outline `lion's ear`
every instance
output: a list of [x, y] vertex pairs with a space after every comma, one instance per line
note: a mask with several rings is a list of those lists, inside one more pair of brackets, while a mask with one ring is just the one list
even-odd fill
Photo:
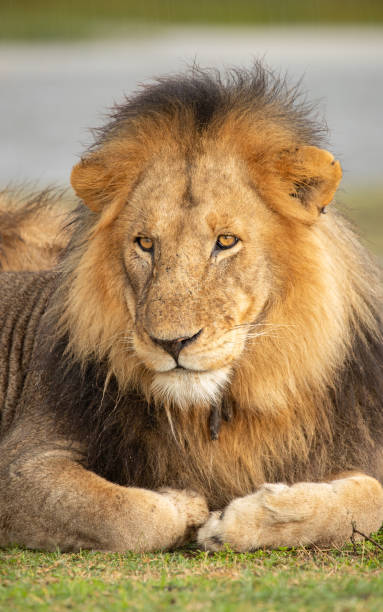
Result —
[[72, 186], [77, 195], [85, 204], [89, 208], [95, 212], [101, 212], [105, 204], [110, 201], [111, 189], [111, 174], [100, 161], [90, 158], [81, 161], [73, 167], [70, 178]]
[[312, 223], [332, 200], [342, 177], [342, 171], [339, 161], [336, 161], [330, 152], [313, 146], [305, 146], [289, 151], [284, 151], [278, 161], [278, 170], [281, 175], [286, 198], [283, 198], [283, 213], [306, 222]]

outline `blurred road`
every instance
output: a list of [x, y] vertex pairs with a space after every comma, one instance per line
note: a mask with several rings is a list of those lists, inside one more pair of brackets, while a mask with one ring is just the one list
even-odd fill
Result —
[[364, 183], [383, 183], [383, 29], [240, 29], [179, 28], [148, 31], [146, 35], [132, 32], [126, 40], [69, 44], [0, 45], [0, 185], [28, 180], [50, 183], [67, 184], [71, 167], [91, 140], [88, 128], [102, 125], [108, 107], [133, 91], [139, 83], [164, 73], [178, 71], [194, 61], [203, 66], [249, 66], [254, 58], [262, 58], [277, 71], [288, 71], [290, 82], [295, 81], [304, 75], [303, 86], [310, 100], [319, 100], [319, 109], [326, 117], [330, 132], [331, 149], [341, 159], [345, 172], [345, 185]]

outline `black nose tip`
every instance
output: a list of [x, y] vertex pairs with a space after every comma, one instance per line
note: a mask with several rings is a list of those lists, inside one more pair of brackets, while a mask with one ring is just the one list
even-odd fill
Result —
[[202, 331], [202, 329], [192, 336], [188, 337], [182, 337], [170, 340], [165, 340], [157, 338], [150, 336], [152, 341], [160, 346], [174, 358], [177, 363], [179, 354], [184, 347], [192, 343], [198, 338]]

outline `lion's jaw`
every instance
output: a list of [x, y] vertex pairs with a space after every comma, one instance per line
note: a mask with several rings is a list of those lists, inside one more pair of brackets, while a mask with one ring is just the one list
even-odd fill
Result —
[[230, 367], [226, 367], [206, 372], [194, 372], [190, 370], [182, 370], [177, 368], [167, 372], [154, 374], [151, 386], [152, 396], [162, 402], [174, 404], [183, 409], [187, 408], [191, 405], [212, 405], [217, 404], [220, 400], [224, 389], [230, 378]]
[[176, 359], [162, 348], [151, 341], [150, 337], [146, 334], [133, 333], [133, 345], [135, 353], [140, 361], [151, 374], [150, 395], [159, 402], [175, 405], [183, 409], [193, 405], [212, 405], [220, 402], [224, 389], [230, 381], [234, 360], [242, 354], [246, 339], [246, 333], [242, 328], [225, 334], [225, 339], [220, 341], [212, 338], [207, 329], [203, 330], [196, 341], [182, 350]]

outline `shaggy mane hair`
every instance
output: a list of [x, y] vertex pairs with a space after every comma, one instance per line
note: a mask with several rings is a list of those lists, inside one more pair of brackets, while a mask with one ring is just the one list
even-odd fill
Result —
[[[300, 103], [300, 94], [257, 64], [251, 71], [230, 71], [223, 80], [217, 72], [194, 69], [187, 75], [165, 78], [145, 88], [113, 111], [109, 124], [97, 132], [97, 140], [82, 162], [97, 161], [107, 177], [106, 187], [100, 190], [100, 201], [110, 204], [99, 214], [84, 207], [78, 211], [74, 234], [59, 273], [61, 279], [46, 326], [49, 338], [55, 337], [54, 347], [42, 359], [52, 395], [51, 400], [58, 423], [70, 429], [75, 439], [86, 440], [88, 452], [85, 462], [91, 469], [117, 483], [156, 488], [161, 486], [190, 487], [205, 494], [211, 506], [221, 508], [234, 497], [250, 493], [262, 482], [318, 480], [344, 470], [361, 469], [376, 476], [378, 468], [377, 450], [383, 435], [383, 362], [380, 275], [348, 225], [336, 211], [329, 212], [327, 223], [308, 226], [297, 222], [285, 223], [284, 245], [278, 246], [278, 274], [287, 282], [284, 296], [272, 296], [263, 323], [276, 331], [249, 342], [237, 365], [218, 412], [222, 422], [219, 438], [212, 442], [209, 427], [209, 409], [196, 405], [185, 411], [171, 405], [157, 405], [150, 394], [149, 376], [125, 343], [131, 327], [121, 306], [123, 293], [118, 247], [112, 240], [113, 223], [139, 180], [141, 170], [160, 147], [174, 142], [185, 154], [206, 137], [224, 141], [250, 163], [257, 165], [265, 201], [271, 205], [279, 193], [266, 164], [275, 152], [295, 146], [320, 144], [326, 130], [312, 118], [312, 108]], [[115, 198], [121, 188], [121, 176], [130, 186], [121, 199]]]
[[189, 133], [191, 128], [200, 134], [216, 121], [224, 121], [231, 115], [251, 115], [253, 119], [261, 114], [263, 120], [271, 120], [276, 125], [283, 125], [293, 130], [297, 141], [304, 141], [319, 145], [327, 133], [327, 127], [316, 119], [313, 105], [304, 100], [299, 85], [289, 86], [285, 78], [278, 77], [257, 61], [251, 70], [231, 69], [222, 76], [218, 70], [202, 70], [195, 66], [188, 73], [160, 78], [151, 85], [144, 85], [141, 91], [113, 109], [110, 114], [110, 120], [105, 126], [94, 130], [95, 141], [90, 150], [97, 149], [110, 141], [120, 137], [128, 126], [149, 118], [169, 118], [172, 122], [178, 114], [191, 117], [187, 127]]

